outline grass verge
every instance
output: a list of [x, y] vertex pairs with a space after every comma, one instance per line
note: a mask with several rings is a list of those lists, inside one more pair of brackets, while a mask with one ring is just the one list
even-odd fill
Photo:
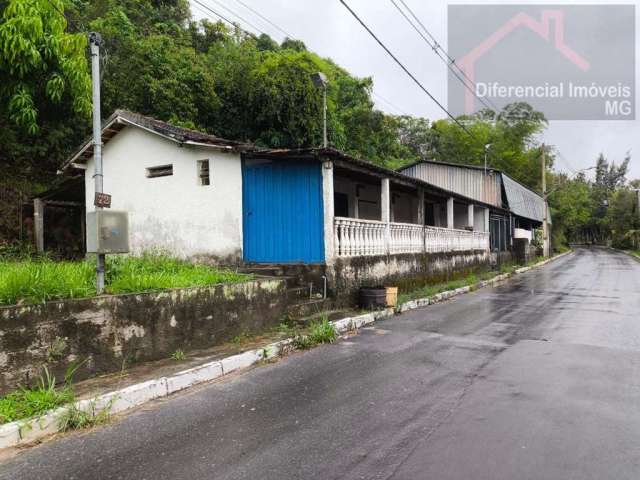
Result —
[[531, 266], [536, 264], [543, 260], [543, 257], [535, 257], [525, 264], [507, 263], [502, 264], [498, 270], [483, 271], [469, 274], [465, 277], [438, 283], [425, 285], [417, 289], [400, 293], [398, 297], [398, 304], [401, 305], [405, 302], [421, 298], [430, 297], [439, 293], [464, 287], [474, 285], [479, 282], [489, 280], [500, 274], [513, 273], [519, 268], [526, 266]]
[[[26, 303], [38, 303], [58, 299], [90, 297], [96, 295], [95, 282], [95, 264], [91, 261], [55, 261], [45, 258], [38, 259], [0, 259], [0, 305], [8, 305]], [[196, 265], [161, 254], [147, 253], [139, 257], [107, 256], [106, 276], [108, 293], [132, 293], [177, 288], [204, 286], [222, 283], [232, 283], [248, 280], [252, 276], [202, 265]]]
[[35, 387], [28, 389], [23, 387], [0, 398], [0, 424], [39, 416], [44, 414], [48, 411], [69, 403], [73, 402], [74, 398], [74, 393], [70, 381], [66, 381], [63, 387], [56, 388], [56, 379], [45, 367], [44, 374], [39, 378], [38, 383]]

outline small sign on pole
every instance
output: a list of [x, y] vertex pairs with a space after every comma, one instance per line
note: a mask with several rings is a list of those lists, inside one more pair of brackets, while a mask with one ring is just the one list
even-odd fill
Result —
[[109, 194], [104, 193], [100, 192], [96, 192], [95, 195], [94, 202], [94, 206], [101, 208], [110, 208], [111, 206], [111, 195]]

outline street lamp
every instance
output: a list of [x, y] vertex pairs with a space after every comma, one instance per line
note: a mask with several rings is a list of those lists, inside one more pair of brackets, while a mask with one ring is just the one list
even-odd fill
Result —
[[328, 81], [326, 75], [321, 72], [318, 72], [311, 75], [311, 78], [316, 88], [323, 88], [323, 147], [327, 148], [328, 144], [327, 139], [327, 89]]
[[487, 170], [487, 157], [489, 149], [489, 148], [493, 145], [489, 143], [484, 145], [484, 172], [486, 176]]

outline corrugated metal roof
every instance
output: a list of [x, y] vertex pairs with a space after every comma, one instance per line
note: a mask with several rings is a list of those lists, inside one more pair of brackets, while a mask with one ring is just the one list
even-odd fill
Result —
[[[511, 178], [507, 174], [502, 173], [503, 184], [508, 204], [508, 208], [516, 215], [532, 220], [542, 222], [544, 218], [544, 201], [542, 197]], [[550, 216], [548, 215], [549, 224], [550, 222]]]
[[502, 199], [499, 172], [489, 168], [486, 172], [481, 168], [438, 162], [423, 161], [403, 168], [399, 170], [404, 174], [424, 181], [464, 196], [468, 198], [498, 207], [502, 207]]

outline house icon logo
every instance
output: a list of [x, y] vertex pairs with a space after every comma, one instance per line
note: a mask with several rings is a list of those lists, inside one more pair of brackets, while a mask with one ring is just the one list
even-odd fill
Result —
[[635, 5], [521, 5], [449, 5], [449, 51], [463, 75], [466, 86], [453, 74], [449, 75], [449, 107], [456, 114], [470, 115], [488, 106], [495, 110], [509, 103], [521, 101], [529, 103], [551, 119], [634, 119], [635, 98]]

